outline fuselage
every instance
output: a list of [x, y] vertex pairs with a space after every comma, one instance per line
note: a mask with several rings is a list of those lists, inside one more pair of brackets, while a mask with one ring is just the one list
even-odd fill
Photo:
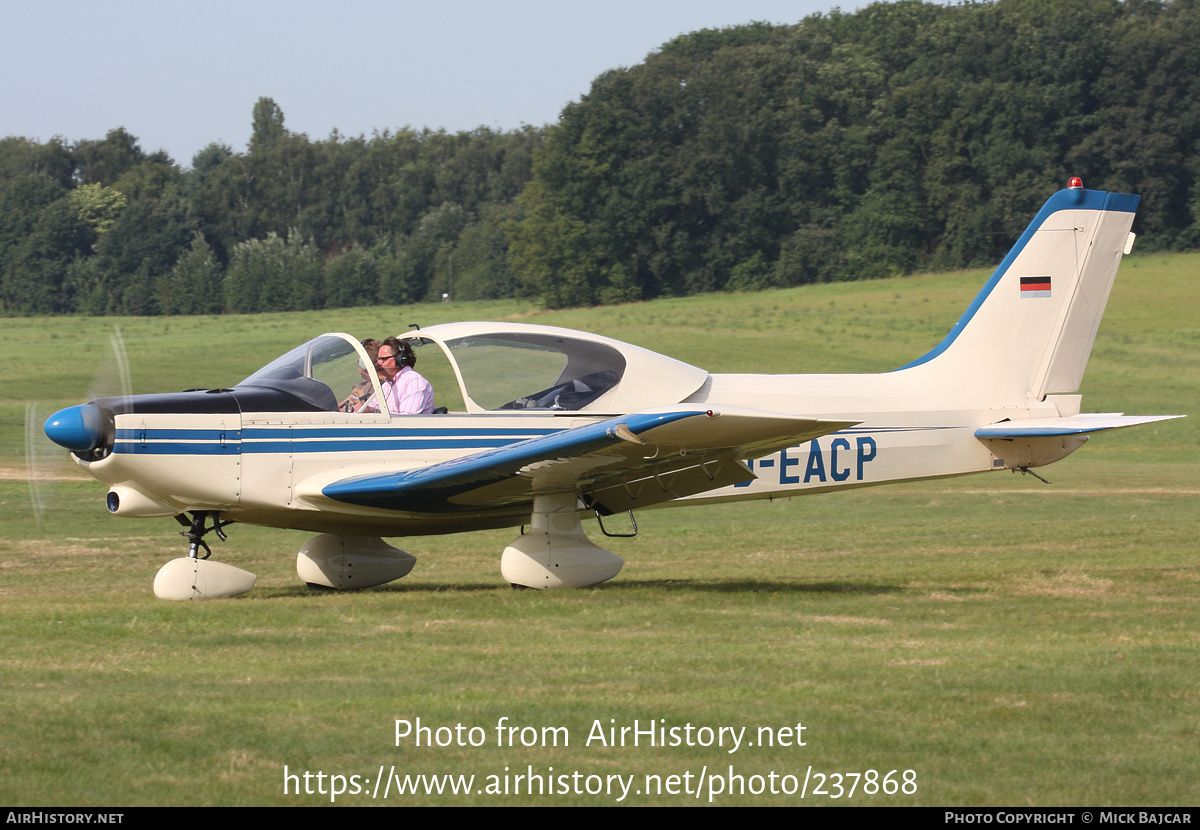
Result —
[[[241, 407], [270, 400], [270, 394], [234, 390], [162, 396], [137, 396], [121, 403], [130, 411], [116, 414], [112, 450], [97, 460], [79, 460], [80, 465], [111, 488], [110, 509], [122, 516], [168, 516], [196, 510], [212, 511], [239, 522], [329, 533], [392, 536], [436, 534], [517, 525], [528, 522], [529, 504], [512, 504], [492, 509], [429, 513], [332, 503], [322, 492], [329, 484], [355, 476], [412, 470], [621, 416], [617, 412], [536, 411], [394, 415], [300, 410], [295, 399], [277, 399], [271, 409], [244, 412]], [[709, 375], [695, 392], [679, 402], [702, 407], [728, 405], [854, 422], [858, 425], [748, 461], [745, 482], [656, 505], [787, 497], [842, 488], [979, 472], [1051, 461], [1029, 457], [1029, 450], [1004, 441], [1005, 451], [973, 435], [979, 427], [1002, 419], [1061, 414], [1054, 401], [1007, 412], [963, 399], [961, 406], [930, 408], [904, 392], [913, 382], [907, 371], [873, 375]], [[1083, 441], [1060, 442], [1060, 458]], [[1068, 395], [1057, 401], [1065, 410], [1079, 399]]]

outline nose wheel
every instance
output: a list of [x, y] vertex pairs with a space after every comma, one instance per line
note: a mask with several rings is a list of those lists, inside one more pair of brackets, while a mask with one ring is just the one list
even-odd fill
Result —
[[190, 521], [182, 514], [176, 516], [177, 521], [188, 529], [180, 534], [189, 540], [189, 555], [172, 560], [161, 568], [154, 580], [154, 593], [159, 599], [178, 600], [190, 600], [232, 597], [252, 590], [256, 580], [256, 575], [230, 565], [210, 560], [211, 550], [203, 537], [213, 531], [222, 542], [227, 538], [223, 530], [232, 520], [222, 520], [217, 512], [195, 511]]

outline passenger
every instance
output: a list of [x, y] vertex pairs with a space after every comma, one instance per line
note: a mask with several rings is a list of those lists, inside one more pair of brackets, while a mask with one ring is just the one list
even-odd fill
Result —
[[[434, 394], [431, 384], [414, 370], [415, 356], [409, 343], [390, 336], [380, 345], [377, 364], [386, 378], [382, 384], [384, 398], [389, 412], [393, 414], [432, 414], [434, 410]], [[379, 411], [378, 403], [373, 397], [361, 410], [375, 412]]]
[[371, 368], [375, 371], [381, 382], [385, 379], [377, 364], [377, 357], [381, 344], [379, 340], [369, 338], [362, 341], [361, 343], [371, 362], [369, 367], [359, 362], [358, 370], [362, 379], [351, 391], [339, 407], [342, 412], [352, 412], [359, 411], [363, 408], [363, 404], [374, 395], [374, 386], [369, 374]]

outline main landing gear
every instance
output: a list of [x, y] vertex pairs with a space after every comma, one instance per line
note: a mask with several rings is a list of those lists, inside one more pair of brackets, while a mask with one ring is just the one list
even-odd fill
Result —
[[501, 563], [502, 576], [514, 587], [547, 588], [579, 588], [603, 582], [616, 576], [625, 562], [621, 557], [592, 543], [584, 533], [579, 516], [577, 498], [574, 493], [535, 497], [530, 530], [517, 537], [504, 550]]

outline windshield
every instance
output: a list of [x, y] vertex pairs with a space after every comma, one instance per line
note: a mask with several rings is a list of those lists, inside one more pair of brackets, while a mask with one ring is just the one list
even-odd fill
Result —
[[461, 373], [468, 397], [485, 410], [579, 410], [596, 400], [618, 384], [626, 368], [625, 358], [615, 349], [602, 343], [540, 333], [491, 333], [449, 340], [447, 344]]
[[361, 384], [371, 388], [370, 394], [375, 394], [372, 378], [360, 360], [361, 355], [354, 342], [346, 336], [329, 334], [316, 338], [288, 352], [239, 383], [237, 387], [254, 387], [274, 389], [294, 396], [323, 410], [336, 411], [345, 407], [346, 402]]

